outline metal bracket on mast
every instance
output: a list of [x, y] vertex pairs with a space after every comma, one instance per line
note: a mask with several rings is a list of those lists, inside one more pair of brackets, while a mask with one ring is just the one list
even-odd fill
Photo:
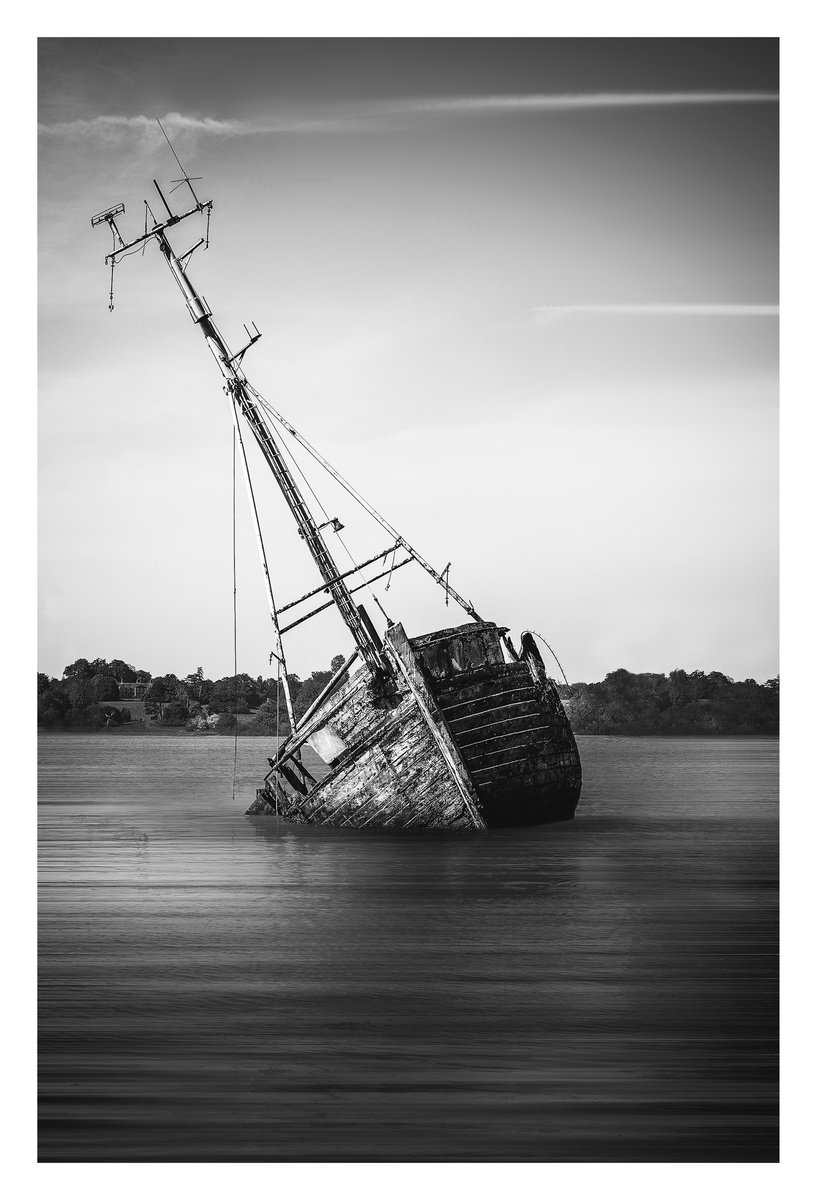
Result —
[[106, 260], [110, 257], [111, 268], [109, 302], [109, 311], [113, 312], [114, 306], [113, 298], [114, 292], [114, 280], [115, 256], [117, 249], [116, 243], [118, 239], [120, 248], [124, 248], [125, 244], [114, 219], [125, 212], [125, 205], [121, 203], [95, 215], [91, 219], [91, 228], [95, 227], [103, 222], [107, 222], [111, 231], [113, 240], [113, 252]]
[[185, 267], [194, 253], [200, 246], [204, 244], [204, 238], [201, 238], [193, 247], [185, 253], [178, 256], [178, 261]]
[[234, 354], [229, 358], [225, 360], [228, 365], [235, 363], [240, 368], [244, 356], [248, 349], [256, 343], [262, 336], [258, 330], [255, 322], [252, 322], [254, 333], [251, 333], [245, 322], [244, 327], [249, 339], [248, 343], [239, 351]]
[[91, 228], [95, 227], [104, 221], [107, 221], [118, 239], [121, 247], [125, 244], [117, 227], [114, 219], [125, 212], [125, 205], [120, 203], [91, 217]]

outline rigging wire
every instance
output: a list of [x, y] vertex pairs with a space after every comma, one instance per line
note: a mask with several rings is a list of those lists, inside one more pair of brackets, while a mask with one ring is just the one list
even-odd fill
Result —
[[[114, 236], [114, 254], [111, 255], [111, 269], [110, 284], [109, 307], [110, 312], [114, 312], [114, 272], [115, 266], [125, 258], [140, 252], [140, 247], [136, 247], [123, 253], [116, 250]], [[143, 254], [146, 242], [140, 246]]]
[[391, 580], [396, 560], [396, 556], [397, 546], [395, 545], [392, 552], [392, 559], [386, 584], [384, 589], [387, 593], [391, 586]]
[[187, 173], [180, 160], [163, 126], [160, 120], [156, 118], [163, 135], [177, 163], [185, 178], [187, 178]]
[[300, 465], [295, 458], [288, 446], [282, 442], [281, 447], [292, 465], [300, 476], [304, 484], [311, 494], [317, 506], [326, 520], [330, 520], [328, 513], [315, 491]]
[[303, 446], [308, 452], [343, 488], [385, 530], [391, 534], [432, 577], [441, 586], [445, 587], [448, 594], [477, 622], [481, 619], [471, 603], [458, 594], [450, 584], [444, 583], [442, 577], [406, 540], [343, 476], [336, 468], [332, 466], [308, 440], [250, 384], [245, 380], [248, 391], [255, 397], [262, 409]]
[[254, 489], [246, 450], [242, 436], [235, 396], [233, 394], [231, 402], [233, 418], [233, 431], [240, 448], [250, 506], [254, 521], [259, 553], [266, 583], [268, 603], [275, 633], [276, 645], [270, 656], [270, 664], [273, 656], [280, 662], [284, 673], [285, 696], [287, 703], [287, 712], [290, 723], [294, 725], [294, 715], [286, 670], [286, 665], [278, 617], [278, 612], [274, 597], [269, 571], [266, 548], [260, 525]]
[[[280, 443], [282, 449], [310, 492], [325, 519], [330, 520], [327, 511], [321, 502], [305, 473], [295, 458], [291, 450], [285, 443]], [[380, 610], [389, 625], [393, 623], [386, 613], [368, 581], [364, 580], [366, 588], [373, 602]], [[356, 561], [345, 541], [336, 530], [337, 540], [348, 558], [351, 565], [357, 568], [357, 574], [362, 569], [357, 567]]]
[[236, 432], [233, 426], [232, 451], [232, 564], [233, 586], [233, 648], [234, 670], [234, 751], [232, 775], [232, 800], [235, 802], [237, 761], [238, 729], [237, 698], [237, 584], [236, 557]]
[[562, 675], [566, 686], [572, 690], [561, 664], [557, 656], [550, 645], [543, 636], [534, 630], [530, 631], [544, 644], [557, 664]]
[[[286, 442], [282, 441], [280, 445], [283, 452], [298, 473], [311, 494], [324, 517], [329, 520], [328, 514], [307, 477]], [[251, 385], [249, 390], [253, 393], [263, 408], [273, 417], [279, 416]], [[336, 532], [337, 539], [352, 566], [356, 567], [356, 561], [343, 538]], [[386, 619], [388, 625], [392, 623], [373, 591], [371, 586], [368, 582], [364, 581], [369, 594]], [[372, 510], [374, 517], [385, 531], [393, 533], [377, 514]], [[302, 439], [304, 446], [314, 459], [320, 463], [320, 460], [306, 441]], [[353, 498], [358, 499], [340, 476], [338, 481]], [[281, 420], [282, 428], [286, 427]], [[390, 585], [391, 572], [388, 579]], [[396, 545], [394, 552], [396, 557]]]
[[[277, 757], [279, 752], [281, 743], [280, 732], [280, 712], [281, 690], [281, 677], [282, 669], [280, 658], [277, 663], [276, 698], [276, 748], [275, 752]], [[275, 806], [276, 818], [278, 817], [278, 793], [277, 784], [274, 783]]]

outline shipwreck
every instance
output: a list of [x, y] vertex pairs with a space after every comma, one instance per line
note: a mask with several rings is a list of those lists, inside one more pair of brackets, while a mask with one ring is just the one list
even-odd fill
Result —
[[[122, 203], [92, 217], [92, 227], [107, 224], [112, 234], [110, 306], [113, 310], [113, 271], [122, 256], [154, 242], [179, 288], [193, 323], [200, 330], [220, 372], [246, 474], [274, 634], [274, 648], [291, 730], [277, 745], [249, 814], [275, 814], [289, 821], [362, 829], [415, 830], [482, 830], [495, 825], [530, 824], [567, 820], [574, 815], [581, 791], [581, 764], [568, 717], [531, 632], [523, 632], [516, 647], [506, 627], [484, 619], [450, 584], [448, 569], [436, 571], [249, 382], [243, 368], [245, 354], [261, 335], [254, 324], [242, 349], [233, 351], [216, 325], [213, 313], [190, 279], [187, 267], [194, 250], [208, 245], [212, 201], [200, 201], [190, 178], [178, 162], [191, 206], [175, 214], [157, 182], [153, 182], [164, 214], [158, 220], [146, 201], [144, 233], [126, 243], [116, 223], [124, 210]], [[342, 528], [337, 518], [319, 523], [282, 450], [283, 432], [298, 440], [390, 536], [387, 549], [348, 570], [340, 570], [326, 535]], [[321, 581], [311, 592], [287, 604], [277, 606], [246, 455], [245, 436], [250, 432], [283, 496]], [[462, 625], [416, 636], [386, 616], [377, 600], [381, 629], [352, 594], [412, 562], [423, 568], [468, 617]], [[332, 606], [338, 611], [355, 646], [307, 712], [296, 718], [288, 685], [284, 635]], [[195, 216], [206, 220], [206, 234], [186, 252], [175, 251], [168, 236], [176, 226]], [[308, 746], [325, 766], [322, 771], [309, 770], [303, 751]], [[314, 609], [293, 619], [284, 614], [317, 597]]]

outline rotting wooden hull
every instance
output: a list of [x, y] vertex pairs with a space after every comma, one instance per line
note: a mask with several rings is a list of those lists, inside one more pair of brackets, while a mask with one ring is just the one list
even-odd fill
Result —
[[538, 653], [529, 651], [518, 661], [506, 661], [500, 640], [506, 630], [482, 621], [409, 640], [399, 624], [388, 629], [384, 648], [394, 667], [393, 686], [380, 696], [374, 694], [365, 670], [344, 681], [299, 730], [296, 741], [309, 746], [329, 765], [328, 774], [316, 781], [296, 754], [270, 761], [271, 771], [249, 812], [254, 815], [276, 812], [286, 820], [355, 828], [420, 829], [481, 829], [496, 825], [533, 824], [569, 819], [574, 815], [581, 788], [581, 769], [575, 739], [554, 684], [548, 679]]

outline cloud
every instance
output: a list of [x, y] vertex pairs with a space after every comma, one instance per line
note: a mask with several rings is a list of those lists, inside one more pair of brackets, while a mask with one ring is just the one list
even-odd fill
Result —
[[539, 326], [546, 326], [558, 320], [576, 316], [649, 317], [669, 318], [680, 317], [779, 317], [779, 306], [768, 304], [682, 303], [656, 303], [652, 304], [586, 304], [536, 307], [531, 312], [533, 323]]
[[[160, 118], [169, 135], [188, 134], [228, 138], [274, 133], [348, 131], [351, 124], [342, 118], [284, 118], [263, 122], [190, 116], [171, 111]], [[163, 137], [156, 118], [147, 116], [101, 115], [93, 118], [39, 125], [39, 131], [43, 136], [71, 140], [91, 140], [107, 142], [120, 142], [132, 135], [162, 143]]]
[[[462, 116], [553, 113], [593, 110], [768, 103], [778, 102], [778, 93], [769, 91], [586, 93], [437, 97], [379, 102], [351, 107], [337, 103], [326, 113], [294, 113], [258, 120], [229, 119], [169, 113], [160, 118], [170, 134], [182, 133], [223, 138], [292, 134], [364, 132], [389, 127], [407, 119], [440, 116]], [[122, 141], [133, 134], [152, 140], [162, 138], [154, 116], [99, 115], [93, 118], [41, 124], [38, 129], [43, 136], [71, 140]]]
[[479, 96], [444, 98], [401, 102], [387, 110], [399, 113], [488, 113], [563, 112], [581, 109], [595, 109], [761, 103], [778, 102], [778, 92], [764, 91], [690, 91], [682, 92], [586, 93]]

